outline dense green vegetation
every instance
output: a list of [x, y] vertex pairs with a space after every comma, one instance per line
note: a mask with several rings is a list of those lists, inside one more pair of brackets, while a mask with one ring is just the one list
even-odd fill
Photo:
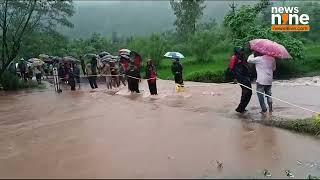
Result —
[[[86, 38], [72, 39], [58, 33], [52, 27], [49, 32], [38, 29], [33, 29], [24, 34], [19, 51], [15, 59], [36, 57], [40, 54], [43, 53], [55, 56], [65, 56], [70, 55], [77, 58], [87, 53], [98, 53], [102, 51], [107, 51], [116, 55], [119, 49], [126, 48], [134, 50], [140, 53], [144, 59], [150, 58], [154, 60], [157, 66], [159, 77], [162, 79], [172, 79], [170, 68], [171, 64], [171, 60], [163, 57], [166, 51], [179, 51], [187, 57], [182, 61], [184, 68], [184, 78], [191, 81], [210, 82], [226, 82], [226, 71], [234, 46], [242, 46], [247, 47], [249, 40], [257, 38], [267, 38], [283, 44], [295, 59], [278, 61], [277, 71], [275, 72], [276, 78], [288, 78], [309, 75], [319, 74], [320, 60], [319, 28], [319, 21], [314, 20], [319, 18], [320, 4], [315, 2], [288, 2], [299, 6], [303, 12], [310, 15], [311, 23], [311, 31], [302, 33], [276, 33], [270, 31], [270, 11], [271, 3], [277, 3], [266, 0], [261, 0], [249, 5], [241, 6], [239, 5], [232, 9], [227, 6], [226, 15], [223, 20], [216, 21], [215, 17], [211, 17], [204, 21], [200, 18], [202, 14], [201, 11], [206, 11], [201, 2], [188, 5], [188, 1], [182, 1], [186, 5], [174, 7], [174, 3], [171, 3], [173, 9], [171, 14], [176, 15], [176, 30], [170, 30], [159, 32], [144, 36], [122, 36], [114, 30], [108, 34], [93, 33], [90, 37]], [[180, 13], [189, 10], [198, 7], [197, 11], [190, 13]], [[72, 13], [71, 9], [67, 9], [67, 12]], [[208, 5], [205, 0], [205, 5]], [[91, 22], [101, 23], [96, 21]]]

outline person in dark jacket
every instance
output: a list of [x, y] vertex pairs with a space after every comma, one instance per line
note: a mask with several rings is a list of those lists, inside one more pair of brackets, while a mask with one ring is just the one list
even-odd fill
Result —
[[133, 92], [140, 93], [139, 89], [139, 85], [140, 79], [141, 77], [137, 67], [134, 66], [134, 64], [130, 64], [129, 70], [128, 70], [126, 74], [127, 74], [128, 87], [131, 92]]
[[71, 87], [71, 91], [75, 91], [76, 90], [75, 87], [75, 82], [76, 84], [75, 79], [74, 69], [71, 67], [68, 72], [68, 82]]
[[151, 59], [150, 58], [147, 62], [146, 73], [146, 77], [147, 79], [150, 92], [151, 95], [157, 95], [157, 91], [156, 80], [157, 75], [155, 66], [153, 64]]
[[88, 77], [89, 83], [92, 89], [98, 88], [96, 81], [96, 74], [94, 74], [92, 70], [93, 70], [92, 67], [91, 63], [88, 63], [86, 66], [86, 73]]
[[85, 76], [86, 74], [86, 70], [85, 72], [86, 67], [85, 62], [82, 55], [81, 57], [80, 55], [81, 68], [84, 74]]
[[175, 58], [171, 67], [171, 70], [174, 76], [175, 82], [175, 83], [180, 85], [183, 86], [183, 78], [182, 74], [183, 72], [183, 68], [181, 64], [179, 59], [177, 58]]
[[22, 61], [18, 63], [18, 67], [20, 71], [21, 77], [23, 79], [26, 81], [27, 81], [26, 70], [27, 72], [27, 66], [24, 60], [20, 60]]
[[73, 71], [74, 77], [76, 81], [76, 84], [77, 82], [80, 89], [80, 70], [79, 66], [75, 63], [74, 65], [73, 63]]
[[[247, 63], [244, 56], [244, 49], [242, 48], [235, 48], [234, 53], [230, 61], [229, 68], [237, 82], [238, 82], [250, 88], [251, 88], [251, 84], [249, 71], [248, 68]], [[236, 109], [237, 112], [242, 113], [247, 112], [246, 108], [248, 104], [250, 101], [252, 94], [252, 90], [240, 85], [242, 92], [240, 103]]]

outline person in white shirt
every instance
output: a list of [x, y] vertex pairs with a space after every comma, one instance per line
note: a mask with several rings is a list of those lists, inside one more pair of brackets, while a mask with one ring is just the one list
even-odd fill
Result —
[[[258, 93], [257, 91], [258, 100], [262, 110], [261, 113], [264, 114], [268, 111], [267, 110], [264, 100], [264, 95], [258, 92], [261, 92], [271, 96], [272, 93], [271, 90], [273, 78], [273, 72], [276, 68], [276, 65], [275, 58], [271, 56], [261, 54], [257, 52], [253, 52], [255, 53], [251, 55], [248, 58], [247, 62], [255, 64], [256, 68], [257, 76], [256, 84]], [[267, 97], [267, 101], [269, 109], [269, 113], [272, 113], [273, 110], [272, 105], [272, 99], [271, 97]]]

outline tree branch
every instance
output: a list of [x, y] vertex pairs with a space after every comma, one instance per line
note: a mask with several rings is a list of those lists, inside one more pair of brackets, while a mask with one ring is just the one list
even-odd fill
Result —
[[30, 21], [32, 15], [36, 6], [36, 4], [37, 0], [34, 0], [32, 5], [27, 19], [21, 31], [19, 37], [18, 35], [18, 39], [15, 40], [13, 45], [13, 49], [10, 57], [9, 58], [10, 60], [11, 58], [11, 60], [15, 58], [20, 48], [21, 44], [21, 38], [22, 38], [27, 27]]

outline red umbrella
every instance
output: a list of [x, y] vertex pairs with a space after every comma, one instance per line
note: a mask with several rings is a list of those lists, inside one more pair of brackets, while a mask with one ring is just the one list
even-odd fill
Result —
[[268, 55], [277, 58], [283, 59], [287, 59], [292, 58], [284, 46], [273, 41], [266, 39], [257, 39], [249, 41], [251, 50], [253, 50], [265, 55]]

